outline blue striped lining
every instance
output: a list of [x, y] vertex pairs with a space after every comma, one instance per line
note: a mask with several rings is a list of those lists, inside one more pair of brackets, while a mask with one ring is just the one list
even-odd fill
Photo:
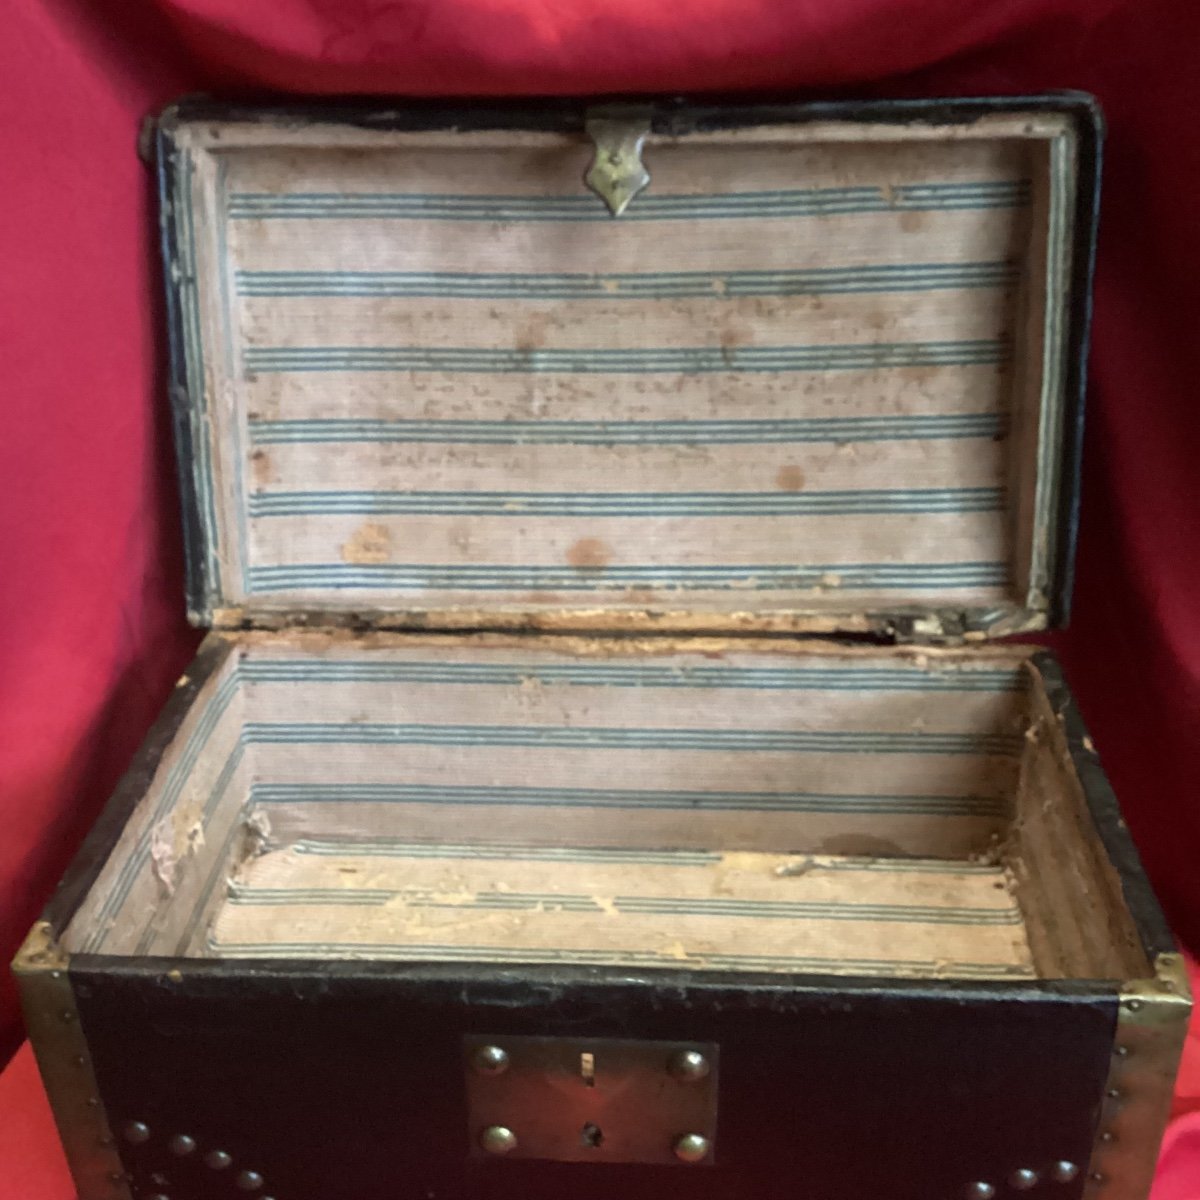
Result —
[[704, 867], [719, 864], [724, 855], [717, 851], [535, 846], [518, 843], [416, 843], [380, 838], [365, 842], [302, 840], [292, 845], [292, 852], [319, 857], [378, 857], [412, 859], [470, 859], [478, 861], [514, 861], [586, 863], [596, 865], [642, 865], [676, 867]]
[[[985, 181], [935, 182], [884, 187], [876, 186], [762, 190], [728, 194], [644, 194], [621, 215], [623, 223], [662, 220], [749, 219], [834, 216], [903, 211], [981, 210], [1027, 206], [1031, 200], [1029, 179]], [[334, 219], [359, 218], [507, 222], [579, 221], [609, 224], [612, 220], [605, 206], [591, 195], [536, 196], [405, 193], [239, 193], [230, 193], [226, 214], [233, 219]]]
[[998, 512], [1004, 508], [1004, 489], [994, 487], [932, 489], [877, 489], [795, 492], [669, 492], [647, 493], [589, 492], [554, 493], [548, 492], [309, 491], [252, 493], [248, 499], [251, 518], [335, 514], [518, 517], [637, 517], [836, 516], [853, 514], [962, 513]]
[[[578, 848], [538, 847], [514, 843], [416, 843], [383, 838], [365, 841], [301, 839], [290, 848], [297, 853], [322, 857], [368, 856], [378, 857], [439, 859], [581, 861], [597, 863], [646, 863], [654, 865], [707, 867], [718, 864], [726, 858], [725, 852], [680, 850], [654, 851], [626, 848]], [[793, 855], [813, 870], [880, 874], [913, 873], [943, 876], [998, 875], [1001, 869], [991, 863], [940, 859], [894, 859], [829, 857], [817, 860], [811, 855]]]
[[[208, 833], [209, 825], [226, 795], [238, 768], [244, 757], [245, 746], [239, 735], [239, 739], [214, 783], [202, 812], [199, 830], [201, 838]], [[146, 916], [145, 927], [135, 949], [136, 955], [148, 954], [157, 932], [156, 922], [163, 914], [163, 910], [152, 906]], [[239, 804], [238, 813], [231, 822], [229, 837], [234, 836], [241, 828], [240, 814], [243, 807]], [[202, 905], [207, 896], [203, 891], [194, 903]], [[222, 856], [219, 869], [228, 869], [228, 860]]]
[[300, 443], [324, 444], [345, 442], [519, 445], [562, 444], [607, 446], [619, 444], [652, 445], [855, 442], [980, 438], [999, 438], [1008, 430], [1007, 414], [986, 412], [982, 413], [893, 415], [868, 417], [759, 420], [537, 421], [321, 419], [264, 420], [249, 422], [250, 443], [257, 445]]
[[779, 346], [616, 348], [612, 347], [519, 349], [511, 348], [403, 346], [248, 346], [243, 353], [244, 368], [252, 373], [354, 371], [451, 372], [461, 374], [563, 373], [576, 374], [681, 374], [859, 370], [930, 366], [998, 365], [1007, 361], [1011, 349], [1007, 338], [930, 342], [856, 343]]
[[[612, 897], [611, 905], [621, 915], [673, 916], [757, 920], [859, 921], [981, 926], [1008, 926], [1022, 923], [1016, 908], [997, 908], [803, 901], [769, 901], [633, 895]], [[406, 907], [552, 913], [558, 911], [601, 915], [610, 910], [586, 894], [498, 892], [476, 892], [469, 898], [440, 899], [431, 889], [269, 888], [235, 886], [230, 891], [229, 901], [236, 906], [383, 906], [399, 898]]]
[[435, 272], [303, 271], [285, 270], [236, 272], [237, 294], [249, 297], [441, 297], [467, 299], [575, 300], [744, 297], [896, 292], [1013, 286], [1019, 278], [1019, 265], [1006, 261], [894, 264], [790, 270], [699, 271], [593, 274]]
[[855, 959], [841, 956], [833, 958], [808, 956], [704, 954], [677, 959], [661, 952], [628, 950], [520, 948], [509, 945], [475, 946], [424, 944], [412, 946], [333, 941], [246, 943], [208, 938], [207, 950], [219, 957], [230, 950], [245, 958], [368, 957], [374, 960], [422, 962], [445, 961], [565, 965], [599, 965], [686, 970], [781, 971], [799, 974], [816, 974], [977, 979], [1034, 978], [1033, 967], [1003, 963], [958, 963], [935, 959], [921, 960]]
[[519, 662], [411, 661], [377, 662], [349, 660], [244, 659], [239, 669], [245, 681], [324, 683], [357, 682], [523, 686], [531, 682], [582, 686], [778, 690], [919, 691], [1008, 693], [1025, 691], [1027, 677], [1019, 668], [997, 669], [964, 668], [940, 672], [923, 668], [849, 667], [758, 667], [642, 664], [633, 662], [556, 664], [532, 661]]
[[496, 746], [571, 749], [653, 749], [722, 752], [848, 753], [859, 754], [962, 754], [1012, 756], [1019, 754], [1024, 740], [1020, 735], [969, 733], [753, 730], [705, 728], [670, 728], [390, 724], [358, 723], [292, 723], [248, 722], [244, 728], [244, 739], [251, 744], [429, 745], [473, 747]]
[[826, 586], [834, 580], [842, 589], [937, 591], [1006, 584], [1010, 581], [1010, 565], [1001, 561], [948, 563], [858, 563], [815, 565], [804, 567], [775, 564], [719, 565], [607, 565], [603, 570], [537, 565], [362, 564], [326, 563], [291, 564], [251, 567], [248, 573], [249, 592], [260, 593], [288, 589], [386, 589], [410, 591], [447, 590], [476, 591], [590, 591], [660, 586], [673, 590], [794, 591]]
[[[123, 907], [132, 888], [146, 867], [156, 826], [173, 809], [214, 732], [237, 692], [240, 680], [233, 671], [214, 693], [167, 775], [152, 814], [148, 816], [133, 849], [122, 865], [96, 916], [85, 950], [93, 953], [105, 938], [113, 918]], [[242, 748], [240, 742], [231, 751], [231, 755], [240, 755]], [[215, 804], [219, 798], [210, 797], [209, 805]]]
[[624, 866], [635, 865], [671, 867], [710, 867], [720, 864], [724, 856], [718, 851], [536, 846], [518, 843], [418, 843], [379, 838], [368, 841], [330, 841], [303, 839], [293, 844], [289, 849], [296, 854], [317, 857], [374, 857], [399, 859], [550, 862]]
[[836, 794], [803, 792], [695, 791], [602, 788], [569, 788], [395, 784], [326, 783], [255, 783], [251, 794], [255, 804], [284, 805], [321, 803], [418, 804], [645, 810], [684, 810], [694, 813], [741, 811], [768, 813], [820, 813], [846, 815], [902, 815], [1004, 819], [1010, 814], [1010, 803], [1002, 797], [887, 794]]

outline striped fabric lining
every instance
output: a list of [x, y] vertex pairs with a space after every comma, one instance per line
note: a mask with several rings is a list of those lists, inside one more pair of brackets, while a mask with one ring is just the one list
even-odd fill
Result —
[[682, 899], [673, 897], [615, 896], [604, 906], [588, 895], [556, 893], [478, 892], [467, 898], [447, 900], [421, 889], [281, 888], [255, 888], [233, 884], [228, 897], [229, 903], [241, 906], [303, 907], [312, 905], [381, 906], [400, 899], [409, 908], [475, 909], [542, 913], [575, 912], [656, 915], [684, 917], [737, 917], [752, 920], [790, 920], [859, 921], [980, 926], [1021, 924], [1020, 914], [1014, 909], [999, 909], [906, 905], [872, 905], [843, 902], [818, 903]]
[[[700, 969], [815, 970], [1005, 978], [1032, 972], [1021, 916], [996, 866], [927, 860], [891, 861], [808, 858], [795, 862], [770, 854], [733, 855], [594, 850], [588, 851], [304, 839], [249, 863], [232, 886], [208, 940], [209, 951], [228, 956], [259, 953], [281, 936], [297, 955], [449, 960], [608, 963]], [[946, 956], [932, 962], [913, 952], [944, 943]]]
[[[694, 193], [698, 147], [662, 153], [653, 187], [616, 223], [579, 182], [578, 147], [550, 139], [535, 156], [523, 145], [470, 158], [416, 154], [400, 177], [386, 138], [347, 168], [316, 152], [302, 178], [277, 153], [218, 155], [217, 194], [201, 197], [218, 222], [219, 274], [226, 361], [216, 364], [238, 391], [236, 432], [251, 444], [235, 458], [220, 558], [232, 581], [213, 590], [213, 604], [405, 607], [610, 605], [616, 609], [678, 607], [727, 612], [726, 591], [779, 592], [770, 609], [857, 610], [872, 603], [898, 603], [1005, 606], [1017, 569], [1008, 559], [1007, 492], [1002, 451], [978, 444], [1005, 437], [1014, 339], [1011, 307], [1026, 268], [1025, 226], [1034, 191], [1021, 138], [947, 148], [926, 142], [811, 148], [800, 130], [794, 146], [811, 168], [799, 177], [777, 145], [738, 145], [739, 171]], [[900, 455], [892, 480], [877, 456], [858, 488], [853, 454], [820, 468], [829, 483], [772, 488], [782, 445], [928, 443], [927, 485], [911, 488], [912, 463]], [[654, 456], [575, 460], [567, 477], [546, 457], [487, 455], [488, 446], [712, 448], [712, 469], [700, 480]], [[813, 516], [845, 522], [846, 567], [805, 563], [807, 537], [782, 521]], [[761, 485], [719, 447], [759, 444], [776, 450]], [[603, 571], [565, 566], [573, 544], [597, 540], [618, 549]], [[898, 562], [881, 562], [873, 516], [929, 517], [897, 528]], [[537, 530], [479, 526], [466, 563], [458, 520], [537, 516]], [[372, 451], [356, 476], [352, 447], [412, 444], [393, 491], [387, 457]], [[737, 566], [738, 547], [759, 544], [768, 562], [762, 570]], [[804, 381], [785, 404], [781, 382], [793, 374], [822, 378], [811, 400]], [[490, 176], [481, 195], [458, 190], [463, 170]], [[878, 405], [845, 402], [860, 375]], [[590, 247], [572, 244], [562, 222], [585, 225]], [[766, 244], [745, 231], [765, 219], [779, 235]], [[351, 516], [390, 518], [381, 529], [348, 527]], [[930, 562], [949, 543], [963, 546], [962, 561]], [[563, 491], [594, 476], [613, 491]], [[272, 454], [274, 446], [312, 446], [313, 454]], [[654, 520], [691, 522], [658, 537]], [[630, 523], [631, 529], [593, 529], [589, 520]], [[489, 482], [479, 489], [465, 475], [473, 465]], [[305, 219], [334, 223], [325, 231], [303, 229]], [[456, 402], [494, 392], [494, 404]], [[926, 413], [895, 401], [911, 393]], [[455, 419], [477, 407], [482, 420]]]
[[[583, 662], [385, 661], [249, 658], [223, 682], [166, 780], [152, 819], [106, 895], [87, 949], [102, 949], [105, 929], [121, 919], [135, 881], [148, 869], [152, 827], [174, 807], [240, 685], [313, 686], [351, 682], [393, 685], [438, 683], [519, 688], [531, 683], [588, 687], [790, 691], [1015, 693], [1027, 686], [1020, 669], [964, 669], [939, 672], [899, 667], [756, 667]], [[288, 725], [252, 722], [244, 725], [202, 808], [205, 829], [226, 793], [247, 746], [257, 743], [505, 745], [743, 750], [779, 750], [860, 753], [982, 753], [1009, 756], [1019, 751], [1020, 738], [1004, 735], [951, 734], [791, 733], [785, 731], [572, 729], [435, 726]], [[1008, 809], [1002, 798], [983, 796], [876, 795], [583, 788], [561, 788], [338, 783], [290, 784], [257, 781], [248, 797], [250, 807], [334, 802], [616, 809], [917, 815], [1003, 819]], [[140, 943], [144, 951], [150, 927]]]
[[548, 493], [528, 492], [355, 492], [351, 491], [263, 492], [249, 497], [249, 514], [254, 518], [281, 516], [344, 514], [373, 515], [464, 515], [497, 517], [566, 516], [643, 517], [686, 516], [769, 516], [922, 513], [998, 512], [1004, 508], [1004, 491], [1000, 488], [911, 489], [787, 493], [655, 493], [623, 494], [603, 492]]
[[909, 367], [995, 365], [1006, 363], [1012, 348], [1006, 339], [968, 339], [955, 341], [732, 347], [704, 345], [654, 348], [596, 347], [586, 349], [401, 346], [247, 346], [242, 354], [246, 370], [255, 373], [292, 372], [445, 372], [494, 375], [513, 373], [622, 374], [626, 375], [861, 371]]
[[[621, 216], [623, 221], [669, 220], [682, 221], [788, 218], [911, 211], [940, 211], [1024, 207], [1031, 201], [1029, 179], [971, 182], [934, 182], [900, 185], [887, 189], [875, 187], [831, 187], [788, 190], [774, 189], [715, 195], [692, 194], [678, 195], [646, 193]], [[233, 192], [227, 200], [230, 219], [272, 220], [285, 219], [399, 219], [506, 222], [611, 221], [610, 214], [589, 195], [543, 196], [394, 193], [271, 193]]]
[[[344, 839], [301, 839], [287, 847], [290, 854], [323, 857], [375, 857], [399, 859], [414, 859], [605, 864], [627, 866], [711, 867], [725, 862], [727, 855], [718, 851], [536, 846], [523, 843], [418, 843], [380, 837], [367, 841]], [[985, 876], [996, 878], [1000, 870], [992, 863], [935, 859], [896, 859], [802, 856], [793, 864], [802, 871], [815, 870], [883, 875], [918, 874], [940, 877]]]
[[819, 268], [804, 270], [705, 272], [701, 271], [594, 274], [520, 274], [317, 271], [237, 271], [234, 278], [239, 296], [302, 297], [450, 297], [484, 299], [633, 299], [713, 296], [786, 296], [1014, 286], [1020, 277], [1017, 264], [1007, 261], [990, 262], [886, 264], [849, 268]]
[[419, 443], [503, 445], [689, 445], [869, 442], [974, 438], [999, 439], [1007, 431], [1006, 415], [994, 412], [946, 414], [898, 414], [877, 417], [723, 421], [483, 421], [433, 421], [331, 418], [249, 421], [250, 443], [258, 446], [295, 443]]
[[[150, 869], [151, 848], [156, 826], [175, 810], [195, 771], [206, 759], [212, 739], [240, 687], [240, 680], [234, 670], [227, 675], [205, 706], [199, 720], [182, 748], [178, 758], [165, 775], [161, 789], [133, 847], [108, 883], [99, 910], [91, 918], [91, 929], [83, 948], [85, 952], [99, 953], [109, 932], [120, 918], [134, 888]], [[240, 737], [222, 768], [204, 806], [202, 817], [202, 828], [211, 818], [223, 796], [243, 751], [243, 742]]]
[[442, 590], [591, 592], [644, 587], [664, 587], [681, 591], [788, 591], [830, 587], [858, 590], [905, 590], [925, 593], [1005, 584], [1011, 570], [1006, 562], [918, 563], [836, 563], [800, 567], [761, 563], [734, 566], [662, 565], [608, 565], [601, 571], [537, 565], [454, 566], [439, 564], [374, 564], [312, 563], [251, 567], [248, 573], [249, 591], [258, 594], [283, 590], [328, 590], [347, 589], [425, 592]]
[[620, 788], [558, 788], [483, 786], [441, 786], [417, 784], [299, 783], [259, 782], [252, 787], [252, 804], [268, 806], [318, 804], [420, 804], [544, 808], [655, 810], [681, 810], [693, 813], [732, 812], [905, 816], [972, 817], [999, 820], [1009, 815], [1009, 801], [993, 796], [874, 794], [705, 790], [699, 791]]
[[1021, 735], [978, 733], [894, 733], [719, 729], [713, 728], [694, 729], [423, 724], [348, 724], [261, 722], [246, 722], [243, 737], [248, 744], [483, 746], [521, 746], [554, 749], [616, 749], [699, 750], [725, 754], [736, 752], [792, 752], [846, 754], [955, 754], [1018, 757], [1025, 741]]
[[287, 659], [274, 658], [244, 659], [238, 670], [248, 683], [277, 682], [332, 683], [352, 682], [527, 686], [530, 682], [583, 686], [779, 690], [897, 691], [1014, 693], [1026, 691], [1029, 679], [1019, 667], [916, 670], [910, 667], [774, 667], [704, 666], [689, 662], [670, 666], [629, 661], [608, 663], [478, 662], [430, 659], [391, 661]]

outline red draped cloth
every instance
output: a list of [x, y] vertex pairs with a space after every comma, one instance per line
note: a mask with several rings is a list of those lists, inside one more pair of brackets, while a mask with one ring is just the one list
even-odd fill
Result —
[[[185, 90], [468, 95], [772, 89], [824, 95], [990, 94], [1074, 86], [1099, 95], [1111, 125], [1098, 272], [1078, 589], [1073, 628], [1056, 640], [1164, 907], [1185, 943], [1200, 948], [1200, 528], [1195, 478], [1200, 446], [1195, 380], [1200, 376], [1200, 157], [1199, 7], [1189, 0], [375, 0], [145, 0], [139, 5], [63, 0], [18, 0], [7, 5], [0, 44], [0, 727], [0, 959], [14, 952], [196, 644], [183, 619], [181, 557], [162, 368], [162, 335], [150, 179], [134, 153], [140, 119]], [[70, 1193], [26, 1048], [0, 1077], [0, 1200], [64, 1200]], [[1200, 1198], [1200, 1097], [1200, 1048], [1185, 1066], [1155, 1200]], [[21, 1040], [14, 990], [0, 983], [0, 1062]]]

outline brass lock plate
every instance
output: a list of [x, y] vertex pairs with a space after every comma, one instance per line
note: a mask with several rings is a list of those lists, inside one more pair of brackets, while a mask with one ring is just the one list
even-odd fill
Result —
[[463, 1042], [470, 1154], [482, 1158], [537, 1159], [569, 1162], [656, 1163], [695, 1167], [712, 1165], [715, 1157], [719, 1052], [715, 1044], [692, 1042], [520, 1037], [471, 1034]]

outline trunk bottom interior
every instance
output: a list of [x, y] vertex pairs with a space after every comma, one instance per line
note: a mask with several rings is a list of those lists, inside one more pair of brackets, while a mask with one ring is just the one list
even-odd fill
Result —
[[1002, 865], [930, 859], [887, 859], [685, 850], [581, 849], [305, 839], [248, 861], [232, 882], [199, 953], [216, 956], [362, 957], [407, 960], [432, 958], [474, 962], [612, 963], [624, 966], [687, 965], [695, 968], [1005, 978], [1034, 976], [1033, 960], [1009, 876]]

